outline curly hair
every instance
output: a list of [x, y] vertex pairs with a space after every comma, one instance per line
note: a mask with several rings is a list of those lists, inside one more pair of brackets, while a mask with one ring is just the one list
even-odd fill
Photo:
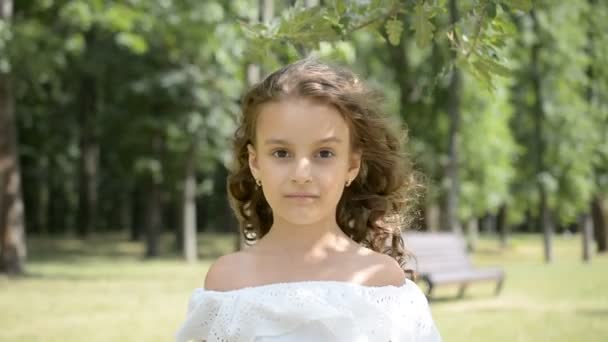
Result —
[[231, 205], [238, 218], [241, 232], [247, 244], [252, 244], [267, 234], [273, 223], [272, 211], [263, 194], [257, 187], [249, 167], [247, 145], [255, 143], [256, 121], [260, 107], [265, 103], [293, 98], [307, 98], [334, 106], [342, 115], [349, 126], [353, 150], [361, 152], [361, 165], [359, 173], [349, 187], [345, 189], [336, 209], [336, 221], [343, 232], [356, 242], [375, 251], [389, 255], [399, 263], [406, 273], [413, 277], [413, 273], [406, 265], [413, 254], [405, 249], [402, 237], [402, 227], [407, 227], [414, 219], [416, 212], [416, 204], [421, 194], [421, 184], [403, 148], [407, 136], [406, 131], [393, 129], [400, 126], [391, 123], [380, 111], [382, 97], [379, 93], [364, 85], [356, 75], [347, 69], [326, 64], [310, 57], [279, 69], [251, 88], [243, 98], [239, 126], [234, 135], [234, 147], [235, 165], [228, 178], [228, 189]]

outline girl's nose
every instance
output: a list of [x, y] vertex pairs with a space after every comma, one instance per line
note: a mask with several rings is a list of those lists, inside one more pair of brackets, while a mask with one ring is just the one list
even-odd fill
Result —
[[296, 161], [294, 170], [292, 174], [292, 182], [301, 184], [313, 181], [312, 180], [311, 173], [311, 161], [307, 158], [301, 158]]

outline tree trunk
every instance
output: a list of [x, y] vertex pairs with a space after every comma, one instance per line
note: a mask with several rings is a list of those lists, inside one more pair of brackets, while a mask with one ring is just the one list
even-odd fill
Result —
[[495, 234], [495, 216], [489, 212], [488, 212], [479, 218], [479, 222], [480, 230], [486, 234], [490, 235]]
[[[553, 258], [552, 247], [553, 227], [549, 219], [549, 210], [547, 204], [547, 193], [541, 176], [546, 172], [543, 159], [544, 151], [543, 131], [542, 131], [544, 116], [543, 98], [542, 94], [541, 77], [539, 66], [539, 53], [541, 48], [540, 44], [541, 40], [537, 38], [537, 42], [532, 46], [531, 53], [531, 61], [533, 90], [535, 94], [535, 101], [534, 105], [535, 111], [535, 134], [537, 141], [536, 148], [537, 180], [537, 184], [539, 195], [539, 221], [543, 233], [544, 257], [546, 263], [551, 263]], [[535, 11], [532, 9], [531, 14], [534, 31], [538, 38], [540, 35], [540, 30]]]
[[133, 221], [132, 218], [132, 192], [128, 187], [122, 191], [120, 195], [120, 202], [118, 210], [119, 220], [119, 224], [120, 230], [125, 231], [123, 230], [130, 231], [131, 229], [131, 225]]
[[43, 156], [41, 156], [38, 174], [39, 174], [37, 183], [38, 185], [37, 197], [36, 216], [36, 224], [38, 227], [38, 233], [44, 235], [48, 235], [48, 217], [50, 196], [49, 177], [49, 159], [47, 154]]
[[[184, 201], [183, 197], [184, 193], [179, 193], [180, 197], [173, 205], [175, 206], [176, 214], [173, 218], [172, 225], [176, 228], [173, 230], [175, 242], [175, 251], [179, 253], [183, 253], [184, 249], [184, 234], [183, 230], [184, 222]], [[197, 202], [195, 202], [196, 210], [195, 210], [197, 226], [201, 223], [198, 219], [198, 212], [200, 209]]]
[[425, 212], [425, 217], [426, 225], [428, 229], [428, 231], [433, 232], [439, 231], [440, 211], [439, 206], [435, 203], [428, 203]]
[[597, 253], [606, 253], [608, 250], [608, 206], [605, 199], [599, 193], [592, 199], [592, 213], [594, 236], [597, 246]]
[[550, 219], [549, 215], [549, 211], [547, 207], [546, 200], [547, 197], [544, 188], [542, 184], [538, 186], [539, 188], [541, 198], [540, 199], [540, 215], [539, 219], [543, 234], [544, 255], [544, 259], [546, 263], [551, 263], [553, 260], [553, 255], [552, 242], [554, 233], [553, 225]]
[[130, 241], [134, 242], [141, 240], [141, 227], [146, 224], [145, 199], [145, 192], [142, 185], [143, 180], [139, 178], [135, 179], [131, 196], [132, 200], [131, 205], [132, 215], [131, 213], [130, 236]]
[[196, 157], [196, 141], [193, 141], [190, 147], [186, 158], [183, 200], [183, 249], [185, 259], [189, 262], [195, 262], [197, 259], [197, 232], [196, 209], [196, 188], [197, 186], [195, 172], [195, 166], [194, 162]]
[[[68, 212], [67, 196], [63, 186], [57, 182], [52, 182], [51, 180], [49, 188], [49, 197], [55, 199], [50, 202], [48, 208], [48, 231], [52, 234], [58, 231], [64, 230], [67, 226], [68, 219], [65, 213]], [[55, 168], [51, 168], [51, 174], [57, 172]], [[52, 179], [54, 175], [49, 178]]]
[[499, 245], [501, 249], [507, 248], [508, 244], [508, 228], [506, 220], [507, 214], [507, 205], [503, 204], [500, 208], [496, 218], [496, 229], [498, 233], [499, 239]]
[[[5, 272], [9, 274], [21, 274], [25, 272], [25, 265], [27, 253], [25, 235], [25, 218], [19, 162], [17, 130], [14, 109], [14, 100], [10, 76], [5, 74], [0, 74], [0, 272]], [[11, 20], [13, 9], [13, 0], [0, 0], [0, 17], [7, 22]]]
[[[146, 188], [147, 193], [146, 218], [145, 230], [146, 238], [146, 252], [145, 256], [148, 258], [159, 257], [159, 252], [160, 236], [162, 225], [162, 216], [163, 210], [162, 201], [161, 176], [153, 174], [151, 170], [146, 178], [147, 178], [147, 184]], [[153, 137], [152, 147], [154, 156], [157, 160], [161, 160], [161, 154], [163, 139], [158, 132], [157, 136]], [[157, 172], [162, 172], [162, 166], [161, 169]]]
[[540, 232], [537, 222], [531, 211], [531, 209], [526, 209], [525, 214], [524, 231], [528, 233], [533, 233]]
[[77, 225], [77, 232], [79, 237], [84, 238], [88, 236], [90, 232], [96, 228], [98, 195], [97, 186], [97, 180], [99, 152], [99, 147], [96, 134], [96, 83], [94, 78], [87, 75], [83, 75], [79, 98], [80, 104], [79, 112], [80, 128], [80, 149], [79, 172], [79, 203]]
[[160, 184], [150, 177], [146, 207], [146, 222], [145, 226], [146, 240], [146, 249], [145, 256], [148, 258], [159, 257], [159, 239], [162, 222], [162, 214], [161, 193]]
[[479, 230], [479, 225], [478, 222], [480, 221], [475, 218], [469, 220], [466, 226], [466, 234], [467, 248], [469, 252], [471, 252], [475, 251], [476, 246], [478, 238]]
[[593, 240], [592, 233], [592, 224], [590, 216], [588, 213], [585, 213], [580, 216], [578, 224], [582, 239], [582, 256], [583, 262], [587, 263], [591, 261], [591, 244]]
[[[458, 222], [457, 213], [459, 202], [459, 188], [458, 167], [459, 151], [458, 147], [459, 143], [460, 109], [461, 85], [461, 77], [458, 69], [455, 66], [452, 71], [449, 87], [447, 106], [447, 110], [449, 117], [448, 157], [448, 161], [445, 170], [445, 178], [447, 181], [447, 189], [444, 219], [443, 226], [447, 229], [460, 234], [462, 231]], [[450, 20], [453, 25], [458, 21], [459, 14], [456, 0], [450, 0]]]
[[[591, 207], [591, 211], [593, 226], [593, 236], [597, 245], [597, 253], [604, 253], [608, 251], [608, 207], [606, 206], [605, 199], [599, 192], [592, 198]], [[588, 80], [586, 92], [586, 97], [590, 111], [592, 111], [593, 102], [595, 97], [593, 86], [597, 74], [594, 71], [594, 56], [595, 40], [593, 27], [589, 27], [587, 34], [588, 43], [587, 46], [587, 54], [591, 59], [591, 63], [588, 64], [587, 71]], [[598, 4], [596, 0], [590, 0], [588, 2], [591, 9]]]
[[48, 213], [49, 195], [48, 172], [48, 158], [46, 153], [42, 150], [38, 150], [35, 156], [29, 157], [21, 157], [19, 162], [20, 166], [22, 181], [22, 201], [26, 207], [25, 209], [28, 213], [25, 223], [28, 231], [28, 235], [48, 235]]

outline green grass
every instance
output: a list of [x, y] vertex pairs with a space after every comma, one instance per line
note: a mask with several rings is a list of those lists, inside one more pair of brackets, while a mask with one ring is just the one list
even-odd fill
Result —
[[[439, 301], [432, 303], [432, 309], [438, 325], [446, 340], [455, 341], [481, 340], [486, 341], [608, 341], [608, 260], [608, 255], [594, 255], [590, 264], [583, 264], [581, 256], [581, 242], [579, 236], [572, 236], [568, 238], [557, 237], [554, 242], [554, 262], [549, 265], [543, 263], [542, 242], [540, 236], [519, 236], [511, 241], [510, 248], [502, 252], [497, 252], [496, 242], [491, 240], [482, 240], [479, 247], [480, 252], [474, 254], [474, 262], [478, 265], [501, 265], [506, 271], [506, 280], [503, 292], [497, 297], [491, 295], [494, 289], [493, 284], [482, 284], [469, 288], [467, 297], [463, 300]], [[445, 288], [443, 294], [456, 294], [457, 288]]]
[[[165, 237], [161, 249], [165, 257], [152, 261], [142, 260], [143, 248], [139, 243], [126, 242], [123, 236], [95, 236], [86, 242], [70, 239], [31, 239], [28, 243], [30, 254], [27, 277], [17, 279], [0, 277], [0, 303], [3, 313], [0, 317], [0, 341], [111, 341], [124, 340], [169, 341], [184, 317], [188, 297], [192, 288], [201, 285], [211, 259], [231, 249], [233, 237], [203, 234], [199, 248], [204, 257], [198, 264], [187, 265], [171, 252], [170, 237]], [[464, 299], [434, 301], [431, 307], [437, 324], [446, 341], [608, 341], [608, 256], [594, 255], [591, 264], [582, 264], [580, 256], [580, 240], [576, 237], [555, 239], [555, 262], [550, 265], [543, 264], [540, 236], [517, 236], [511, 242], [510, 248], [500, 252], [492, 239], [482, 239], [474, 256], [476, 265], [499, 265], [505, 268], [507, 277], [502, 295], [494, 297], [492, 284], [471, 285]], [[440, 288], [437, 295], [447, 297], [457, 292], [457, 288]]]

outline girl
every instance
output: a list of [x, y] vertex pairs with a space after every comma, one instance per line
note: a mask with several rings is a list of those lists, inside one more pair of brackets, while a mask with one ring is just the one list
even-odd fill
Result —
[[235, 134], [234, 149], [236, 165], [228, 180], [228, 189], [233, 207], [240, 221], [241, 233], [249, 246], [241, 251], [221, 257], [209, 268], [203, 287], [196, 289], [190, 299], [188, 317], [176, 335], [176, 341], [349, 341], [440, 341], [426, 298], [416, 284], [407, 278], [406, 263], [410, 255], [404, 248], [400, 228], [407, 224], [418, 184], [401, 149], [402, 142], [379, 111], [379, 99], [351, 72], [309, 58], [277, 70], [251, 89], [243, 99], [241, 124]]

